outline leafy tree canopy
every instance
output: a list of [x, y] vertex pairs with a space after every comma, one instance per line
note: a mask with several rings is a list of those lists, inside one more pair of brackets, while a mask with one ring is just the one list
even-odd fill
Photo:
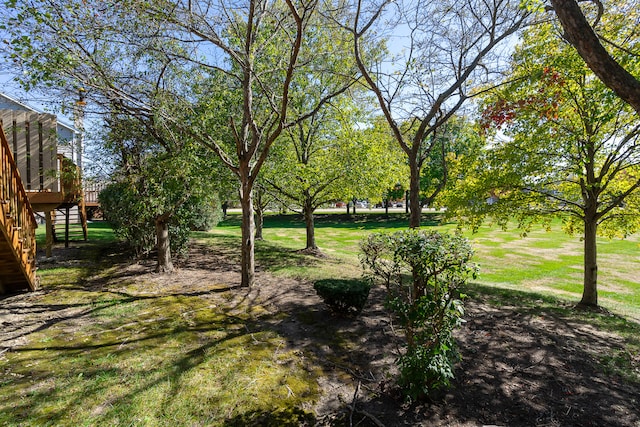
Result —
[[[503, 86], [486, 96], [481, 124], [489, 144], [474, 161], [463, 163], [458, 172], [464, 178], [456, 188], [448, 192], [447, 203], [465, 222], [476, 228], [488, 215], [505, 227], [514, 218], [525, 231], [535, 223], [549, 224], [554, 217], [560, 218], [568, 232], [582, 230], [585, 243], [585, 291], [582, 302], [588, 305], [597, 305], [595, 232], [609, 236], [625, 236], [639, 229], [640, 147], [638, 140], [640, 125], [636, 114], [593, 75], [573, 49], [564, 42], [553, 25], [549, 23], [530, 28], [525, 34], [513, 57], [513, 73]], [[613, 39], [624, 24], [625, 17], [620, 16], [603, 25]]]

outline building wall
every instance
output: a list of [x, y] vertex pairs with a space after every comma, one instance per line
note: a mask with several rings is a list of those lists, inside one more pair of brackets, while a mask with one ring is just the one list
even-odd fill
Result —
[[35, 191], [47, 191], [58, 192], [57, 165], [57, 124], [56, 117], [50, 114], [21, 110], [0, 109], [0, 120], [5, 130], [8, 142], [12, 149], [14, 158], [19, 170], [25, 189]]
[[[82, 161], [78, 158], [79, 154], [77, 145], [80, 143], [77, 131], [71, 126], [57, 121], [56, 126], [57, 135], [58, 153], [63, 155], [67, 158], [72, 160], [75, 164], [80, 165]], [[37, 109], [11, 98], [4, 94], [0, 93], [0, 110], [9, 110], [49, 115]]]

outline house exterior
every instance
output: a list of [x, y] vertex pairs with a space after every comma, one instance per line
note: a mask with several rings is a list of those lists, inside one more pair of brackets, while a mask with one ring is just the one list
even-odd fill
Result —
[[35, 232], [37, 225], [33, 210], [26, 193], [12, 153], [12, 149], [5, 136], [4, 128], [0, 122], [0, 293], [12, 292], [27, 289], [35, 290], [37, 286], [37, 278], [35, 274], [36, 253]]
[[[80, 169], [78, 165], [82, 151], [80, 135], [72, 126], [58, 120], [55, 115], [43, 112], [0, 93], [0, 127], [2, 131], [2, 167], [0, 177], [0, 203], [3, 221], [0, 225], [0, 281], [0, 293], [25, 288], [35, 289], [36, 283], [34, 274], [35, 256], [35, 217], [45, 218], [46, 226], [46, 255], [51, 256], [52, 242], [63, 234], [66, 247], [76, 231], [81, 239], [87, 239], [86, 216], [82, 190]], [[22, 276], [27, 277], [26, 281], [21, 280]], [[28, 228], [29, 235], [25, 234]]]
[[[47, 113], [16, 100], [5, 94], [0, 93], [0, 118], [10, 143], [16, 149], [14, 156], [18, 164], [26, 189], [40, 191], [46, 190], [53, 191], [59, 191], [54, 182], [56, 173], [51, 170], [57, 170], [57, 154], [62, 155], [77, 165], [81, 165], [81, 155], [82, 151], [80, 133], [72, 126], [58, 119], [55, 115]], [[43, 171], [44, 177], [40, 176], [39, 171]], [[41, 177], [45, 181], [41, 184]], [[18, 152], [18, 148], [23, 151]]]

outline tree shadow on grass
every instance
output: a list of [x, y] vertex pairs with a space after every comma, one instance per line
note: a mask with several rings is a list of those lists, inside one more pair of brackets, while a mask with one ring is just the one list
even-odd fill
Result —
[[[324, 227], [341, 228], [355, 228], [367, 230], [374, 229], [395, 228], [408, 228], [409, 224], [409, 219], [408, 214], [376, 214], [356, 214], [352, 215], [340, 214], [319, 214], [316, 218], [316, 225], [320, 228]], [[426, 213], [421, 216], [421, 226], [426, 227], [442, 225], [443, 215], [438, 213]]]
[[[135, 407], [150, 390], [160, 390], [159, 414], [151, 412], [153, 419], [170, 419], [172, 408], [184, 412], [190, 403], [181, 401], [183, 395], [192, 393], [206, 400], [207, 390], [190, 390], [191, 380], [201, 372], [224, 376], [253, 363], [242, 358], [223, 369], [215, 369], [219, 352], [241, 353], [249, 349], [249, 357], [253, 358], [252, 348], [260, 349], [267, 345], [267, 354], [273, 354], [273, 366], [283, 362], [276, 355], [290, 346], [268, 341], [281, 341], [274, 325], [281, 321], [281, 314], [260, 308], [269, 300], [247, 295], [251, 291], [231, 288], [203, 290], [197, 283], [185, 283], [180, 294], [168, 292], [151, 295], [110, 290], [94, 284], [84, 270], [72, 282], [57, 289], [60, 299], [71, 293], [88, 301], [50, 304], [36, 303], [44, 294], [28, 295], [35, 298], [29, 302], [34, 315], [41, 315], [37, 329], [25, 331], [28, 341], [12, 348], [4, 356], [10, 356], [0, 379], [6, 390], [13, 390], [11, 394], [1, 393], [0, 408], [12, 408], [5, 415], [13, 422], [63, 424], [73, 422], [73, 414], [82, 413], [91, 424], [128, 424], [142, 422], [145, 416]], [[265, 421], [270, 425], [296, 425], [294, 421], [310, 420], [310, 414], [298, 408], [301, 402], [308, 398], [293, 385], [292, 399], [275, 404], [258, 401], [225, 415], [231, 425], [253, 420]], [[197, 414], [186, 414], [185, 422], [200, 424], [222, 416], [214, 414], [219, 402], [211, 401], [208, 410], [206, 404], [196, 407]], [[240, 387], [231, 393], [242, 401], [252, 398], [242, 394], [247, 391]], [[287, 385], [287, 375], [298, 375], [284, 368], [279, 388]], [[287, 355], [284, 363], [301, 364], [297, 357]], [[272, 399], [274, 389], [260, 390]], [[17, 393], [25, 397], [19, 401], [10, 401]], [[117, 288], [117, 281], [101, 278], [97, 281], [106, 280]], [[10, 311], [17, 309], [16, 304], [6, 307]], [[315, 381], [306, 373], [304, 381]], [[130, 275], [118, 275], [123, 281]], [[89, 406], [91, 413], [81, 412]]]
[[223, 425], [226, 427], [241, 427], [250, 426], [273, 427], [297, 427], [312, 426], [316, 425], [316, 420], [314, 415], [296, 407], [286, 407], [284, 408], [275, 408], [267, 410], [257, 410], [239, 414], [225, 421]]
[[[34, 425], [45, 421], [49, 424], [70, 424], [72, 415], [88, 405], [94, 406], [91, 424], [134, 424], [141, 419], [132, 403], [150, 390], [170, 385], [164, 396], [166, 406], [170, 405], [181, 387], [183, 377], [194, 373], [205, 360], [210, 350], [228, 343], [248, 333], [242, 328], [245, 320], [229, 317], [224, 323], [177, 326], [169, 322], [157, 332], [144, 333], [135, 338], [101, 340], [97, 336], [92, 344], [72, 342], [65, 345], [51, 345], [44, 343], [39, 347], [22, 347], [13, 351], [18, 354], [23, 353], [32, 367], [27, 375], [17, 372], [14, 379], [7, 384], [19, 390], [32, 389], [27, 398], [11, 404], [13, 414], [23, 414], [24, 419], [16, 417], [16, 421], [22, 420]], [[182, 334], [207, 334], [217, 331], [224, 327], [228, 332], [218, 339], [209, 339], [200, 346], [182, 351], [162, 351], [164, 343], [168, 341], [181, 341]], [[60, 365], [69, 366], [68, 373], [51, 375]], [[133, 362], [140, 356], [145, 356], [151, 364]], [[52, 402], [65, 402], [52, 408]], [[106, 359], [116, 363], [100, 363]], [[41, 387], [37, 383], [53, 385]], [[124, 389], [120, 384], [128, 384]], [[4, 407], [8, 402], [0, 402]], [[126, 330], [120, 335], [125, 337]]]
[[[295, 249], [285, 248], [277, 244], [264, 240], [257, 242], [255, 250], [256, 267], [257, 271], [268, 271], [275, 272], [293, 267], [312, 267], [318, 264], [318, 258], [314, 254]], [[218, 257], [218, 261], [213, 266], [231, 264], [230, 267], [238, 271], [241, 257], [240, 244], [239, 238], [232, 236], [214, 236], [210, 234], [204, 236], [200, 234], [195, 237], [206, 243], [203, 245], [194, 244], [194, 248], [200, 248], [204, 253], [208, 252]], [[186, 264], [195, 267], [188, 259]], [[202, 268], [208, 268], [205, 264]]]
[[[91, 404], [88, 424], [132, 424], [145, 422], [134, 402], [146, 401], [152, 389], [157, 391], [158, 410], [150, 415], [168, 421], [174, 411], [187, 411], [188, 424], [206, 424], [220, 404], [203, 389], [191, 393], [205, 404], [193, 407], [181, 406], [185, 395], [191, 392], [193, 376], [225, 376], [251, 361], [265, 345], [271, 366], [302, 366], [307, 370], [306, 381], [320, 383], [327, 402], [320, 404], [318, 425], [374, 425], [374, 417], [389, 426], [495, 424], [500, 425], [637, 426], [639, 383], [626, 380], [603, 364], [612, 353], [624, 355], [629, 343], [637, 350], [640, 330], [613, 316], [576, 312], [546, 296], [470, 285], [466, 322], [456, 334], [462, 355], [452, 389], [425, 403], [408, 405], [391, 385], [396, 345], [382, 303], [384, 292], [376, 287], [360, 317], [354, 319], [331, 315], [309, 284], [266, 276], [256, 289], [206, 290], [193, 283], [184, 283], [184, 294], [139, 295], [123, 291], [106, 293], [99, 299], [39, 330], [56, 335], [38, 335], [45, 339], [8, 352], [15, 364], [6, 365], [2, 384], [5, 390], [0, 407], [11, 408], [14, 423], [72, 423], [71, 416]], [[300, 405], [313, 403], [314, 395], [273, 403], [249, 405], [223, 415], [226, 425], [284, 425], [296, 421], [307, 422]], [[248, 354], [229, 365], [222, 365], [214, 358], [227, 349]], [[73, 286], [97, 292], [87, 277]], [[249, 399], [244, 382], [231, 391]], [[293, 374], [289, 369], [278, 385], [282, 389]], [[64, 312], [65, 302], [52, 305], [54, 311]], [[632, 332], [622, 340], [614, 331]], [[31, 300], [37, 311], [46, 308]], [[273, 337], [278, 343], [265, 342], [265, 337]], [[285, 361], [276, 357], [291, 352]], [[54, 408], [51, 402], [65, 402]], [[353, 393], [362, 384], [360, 395]], [[271, 396], [275, 389], [264, 390]]]
[[[314, 214], [316, 228], [328, 227], [335, 228], [355, 228], [369, 230], [369, 229], [392, 228], [407, 228], [409, 223], [408, 215], [403, 213], [392, 213], [388, 214], [380, 213], [371, 213], [349, 214], [336, 213], [332, 214]], [[300, 229], [305, 229], [305, 222], [303, 217], [298, 214], [281, 214], [277, 215], [268, 215], [264, 217], [264, 229], [277, 228]], [[423, 213], [421, 222], [422, 226], [435, 226], [442, 225], [443, 217], [442, 213]], [[240, 216], [230, 216], [217, 226], [233, 228], [241, 227]]]

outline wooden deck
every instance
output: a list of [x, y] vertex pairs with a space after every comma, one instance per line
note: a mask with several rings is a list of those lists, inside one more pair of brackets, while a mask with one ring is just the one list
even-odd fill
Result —
[[4, 132], [2, 125], [0, 124], [0, 279], [0, 293], [14, 292], [21, 290], [35, 290], [37, 286], [37, 280], [35, 272], [36, 250], [35, 231], [37, 224], [19, 173]]
[[[51, 256], [52, 245], [54, 241], [65, 241], [65, 247], [69, 246], [70, 240], [87, 240], [88, 236], [86, 207], [84, 201], [80, 169], [69, 159], [58, 153], [60, 177], [56, 187], [61, 191], [30, 191], [26, 192], [34, 212], [45, 212], [46, 228], [46, 243], [45, 252], [47, 257]], [[70, 222], [70, 210], [77, 206], [79, 214], [79, 221], [80, 233], [75, 232], [78, 225], [74, 222]], [[63, 232], [55, 229], [62, 226]], [[75, 233], [70, 234], [72, 227]]]
[[100, 206], [98, 197], [101, 191], [107, 187], [108, 182], [84, 182], [83, 185], [83, 191], [85, 206], [88, 208], [99, 208]]
[[47, 189], [38, 191], [28, 190], [26, 192], [34, 212], [46, 212], [65, 205], [77, 205], [81, 203], [83, 198], [80, 176], [80, 172], [75, 164], [62, 155], [58, 155], [59, 169], [61, 177], [55, 188], [61, 189], [58, 191], [52, 191]]

